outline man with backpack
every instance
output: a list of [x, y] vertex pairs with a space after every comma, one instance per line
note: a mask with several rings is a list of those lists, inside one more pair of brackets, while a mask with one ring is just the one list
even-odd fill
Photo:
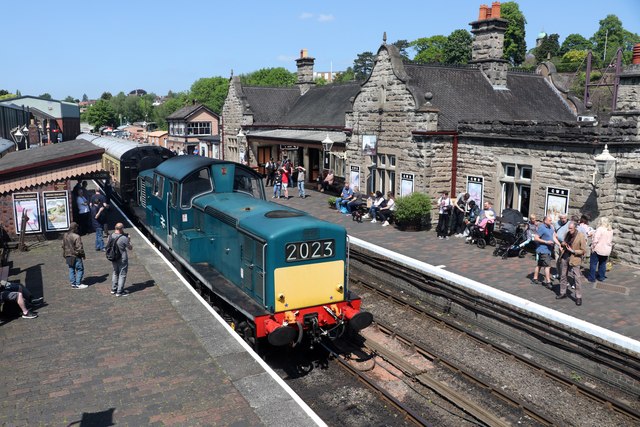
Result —
[[118, 222], [115, 227], [115, 232], [109, 238], [105, 252], [107, 259], [112, 262], [113, 270], [111, 294], [115, 295], [119, 297], [128, 295], [128, 292], [124, 290], [124, 286], [128, 269], [128, 255], [127, 250], [132, 250], [132, 247], [129, 235], [124, 232], [124, 225]]

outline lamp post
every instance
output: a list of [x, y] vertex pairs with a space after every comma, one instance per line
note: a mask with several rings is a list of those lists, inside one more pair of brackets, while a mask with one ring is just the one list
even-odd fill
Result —
[[332, 147], [334, 143], [330, 138], [328, 132], [327, 135], [325, 139], [320, 143], [322, 143], [323, 151], [323, 169], [330, 169], [330, 163], [329, 154], [331, 151]]
[[238, 134], [236, 135], [238, 147], [239, 161], [240, 163], [245, 164], [246, 149], [244, 145], [244, 141], [245, 135], [242, 131], [242, 129], [239, 129]]
[[[21, 126], [18, 126], [11, 131], [10, 134], [11, 134], [15, 144], [16, 144], [16, 151], [19, 151], [19, 145], [26, 136], [28, 136], [28, 129], [25, 124], [24, 128], [21, 128]], [[28, 148], [27, 145], [25, 142], [25, 148]]]

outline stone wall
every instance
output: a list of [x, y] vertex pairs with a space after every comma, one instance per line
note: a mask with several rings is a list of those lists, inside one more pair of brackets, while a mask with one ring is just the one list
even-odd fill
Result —
[[362, 87], [361, 91], [354, 100], [352, 112], [346, 114], [346, 127], [352, 129], [353, 133], [347, 145], [347, 164], [361, 166], [361, 188], [366, 188], [366, 177], [370, 174], [371, 159], [362, 153], [362, 136], [374, 134], [377, 138], [377, 154], [396, 155], [396, 185], [393, 191], [399, 193], [400, 173], [414, 174], [414, 186], [416, 190], [428, 187], [430, 179], [430, 167], [432, 156], [430, 147], [422, 147], [412, 142], [412, 131], [416, 129], [437, 130], [437, 111], [426, 108], [417, 111], [415, 99], [405, 84], [398, 76], [397, 70], [393, 68], [389, 52], [384, 45], [378, 52], [372, 74]]
[[640, 237], [640, 174], [637, 170], [634, 172], [621, 172], [618, 177], [617, 182], [617, 190], [615, 196], [615, 205], [612, 218], [612, 226], [614, 230], [614, 247], [613, 256], [617, 258], [621, 261], [633, 265], [640, 266], [640, 255], [638, 252], [638, 248]]
[[239, 148], [237, 138], [238, 131], [241, 127], [243, 122], [243, 116], [244, 106], [241, 97], [242, 93], [238, 93], [241, 89], [240, 83], [238, 77], [233, 77], [231, 81], [226, 99], [223, 105], [222, 112], [223, 122], [222, 120], [223, 139], [222, 143], [223, 145], [224, 159], [228, 159], [234, 161], [238, 161], [238, 156]]

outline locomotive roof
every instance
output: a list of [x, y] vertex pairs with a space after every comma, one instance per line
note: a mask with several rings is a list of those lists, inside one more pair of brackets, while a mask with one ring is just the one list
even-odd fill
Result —
[[210, 166], [214, 164], [227, 164], [235, 166], [235, 168], [241, 168], [247, 170], [252, 174], [257, 175], [255, 171], [247, 166], [234, 162], [209, 158], [207, 157], [191, 155], [183, 155], [181, 156], [175, 156], [165, 161], [156, 167], [156, 172], [168, 178], [179, 182], [185, 179], [193, 172], [204, 167]]
[[207, 212], [212, 209], [221, 213], [225, 219], [235, 219], [237, 227], [268, 240], [275, 238], [279, 235], [303, 228], [316, 228], [320, 226], [329, 229], [345, 229], [339, 225], [324, 221], [314, 217], [303, 211], [280, 205], [272, 202], [254, 198], [248, 195], [240, 193], [210, 193], [194, 199], [193, 205]]

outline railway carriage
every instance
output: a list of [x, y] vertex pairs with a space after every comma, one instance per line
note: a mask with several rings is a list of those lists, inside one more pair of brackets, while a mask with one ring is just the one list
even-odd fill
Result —
[[99, 136], [90, 134], [81, 134], [76, 138], [88, 141], [97, 146], [105, 149], [102, 161], [103, 170], [108, 171], [112, 188], [122, 203], [126, 204], [132, 200], [136, 200], [136, 184], [139, 171], [153, 168], [174, 155], [169, 149], [155, 145], [143, 144], [112, 137]]
[[147, 227], [164, 248], [183, 264], [196, 279], [211, 289], [216, 296], [235, 311], [235, 323], [247, 340], [254, 344], [266, 338], [271, 345], [298, 344], [305, 336], [316, 340], [323, 336], [337, 337], [347, 329], [359, 330], [372, 323], [372, 315], [360, 310], [360, 299], [348, 291], [348, 244], [346, 230], [341, 226], [316, 219], [304, 212], [266, 201], [261, 176], [251, 169], [241, 164], [195, 156], [178, 156], [164, 162], [154, 169], [140, 173], [140, 205], [143, 210]]

